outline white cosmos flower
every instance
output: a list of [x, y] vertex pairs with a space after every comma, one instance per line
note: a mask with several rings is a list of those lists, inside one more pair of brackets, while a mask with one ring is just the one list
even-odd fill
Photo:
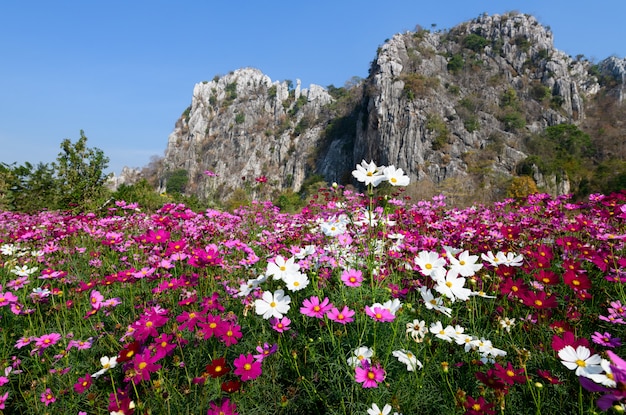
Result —
[[455, 335], [455, 331], [453, 327], [449, 325], [445, 328], [443, 328], [442, 323], [439, 321], [431, 324], [428, 330], [438, 338], [450, 342], [452, 342]]
[[94, 377], [92, 378], [97, 378], [108, 371], [108, 370], [113, 368], [117, 366], [117, 356], [114, 356], [110, 358], [106, 356], [102, 356], [100, 360], [101, 366], [102, 364], [102, 369], [90, 376]]
[[452, 309], [444, 306], [443, 303], [443, 299], [440, 297], [435, 298], [432, 293], [430, 289], [424, 286], [420, 287], [420, 293], [425, 303], [427, 309], [433, 309], [442, 313], [451, 318], [451, 313]]
[[388, 166], [383, 169], [383, 173], [385, 178], [391, 185], [396, 186], [406, 186], [410, 184], [410, 179], [406, 174], [405, 176], [402, 169], [396, 169], [395, 166]]
[[309, 280], [306, 274], [300, 272], [296, 272], [288, 275], [283, 278], [286, 284], [286, 287], [291, 291], [298, 291], [303, 289], [308, 286]]
[[273, 293], [268, 291], [264, 292], [261, 299], [254, 300], [256, 314], [263, 316], [264, 319], [269, 319], [273, 317], [280, 319], [287, 313], [290, 308], [290, 304], [291, 300], [289, 296], [285, 296], [283, 290], [278, 290]]
[[326, 235], [331, 237], [340, 235], [344, 234], [347, 230], [347, 219], [344, 215], [340, 215], [340, 217], [332, 217], [327, 220], [320, 223], [320, 230]]
[[251, 279], [246, 282], [241, 284], [240, 283], [239, 292], [235, 295], [240, 297], [244, 297], [250, 294], [253, 290], [259, 286], [259, 282], [255, 279]]
[[267, 264], [267, 268], [266, 272], [267, 276], [273, 276], [273, 280], [286, 280], [284, 278], [290, 274], [295, 273], [299, 271], [300, 267], [295, 261], [294, 256], [286, 260], [280, 254], [274, 259], [274, 263], [270, 262]]
[[459, 254], [458, 258], [448, 253], [448, 257], [450, 261], [450, 270], [454, 270], [459, 274], [465, 277], [473, 276], [476, 271], [480, 270], [484, 266], [480, 263], [476, 263], [479, 258], [477, 255], [470, 255], [467, 250]]
[[445, 258], [439, 256], [437, 252], [431, 252], [423, 250], [418, 253], [417, 257], [414, 258], [414, 262], [420, 269], [420, 273], [425, 276], [430, 276], [434, 278], [445, 275], [446, 271], [444, 267], [447, 265]]
[[591, 374], [586, 376], [595, 382], [602, 385], [611, 388], [616, 388], [616, 383], [611, 367], [610, 368], [611, 362], [606, 359], [602, 359], [600, 363], [601, 368], [603, 369], [604, 373], [596, 374]]
[[423, 366], [422, 363], [418, 360], [414, 354], [410, 351], [401, 349], [402, 350], [396, 350], [392, 352], [392, 355], [397, 358], [400, 362], [405, 364], [407, 367], [407, 371], [414, 371], [419, 368], [420, 370]]
[[466, 279], [462, 277], [459, 277], [458, 273], [454, 270], [450, 269], [444, 278], [437, 278], [434, 289], [441, 294], [447, 297], [453, 302], [457, 300], [466, 301], [468, 300], [472, 292], [470, 289], [464, 287]]
[[382, 410], [380, 409], [376, 403], [373, 403], [371, 409], [370, 407], [367, 411], [368, 415], [388, 415], [391, 413], [392, 407], [388, 404], [385, 405]]
[[383, 173], [384, 166], [378, 167], [372, 160], [370, 163], [366, 163], [364, 159], [360, 164], [356, 165], [356, 169], [352, 173], [353, 177], [367, 186], [371, 185], [375, 187], [386, 179]]
[[558, 355], [561, 360], [562, 364], [571, 370], [575, 370], [575, 374], [578, 376], [582, 376], [589, 377], [589, 375], [601, 373], [603, 369], [601, 365], [602, 358], [596, 354], [591, 355], [591, 351], [587, 347], [580, 345], [574, 349], [570, 344], [558, 351]]
[[351, 356], [347, 359], [347, 363], [354, 368], [361, 363], [366, 362], [371, 363], [371, 358], [373, 357], [374, 353], [373, 349], [365, 346], [361, 346], [353, 351], [353, 356]]
[[419, 342], [423, 341], [424, 338], [429, 329], [426, 328], [426, 324], [424, 320], [419, 320], [415, 319], [413, 322], [406, 323], [406, 333], [411, 335], [414, 341]]

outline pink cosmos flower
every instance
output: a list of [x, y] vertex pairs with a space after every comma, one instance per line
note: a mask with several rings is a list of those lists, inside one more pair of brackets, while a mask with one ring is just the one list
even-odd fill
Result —
[[390, 322], [395, 319], [395, 315], [385, 308], [381, 307], [377, 307], [371, 308], [368, 306], [366, 306], [365, 309], [366, 314], [374, 320], [381, 322]]
[[18, 301], [18, 297], [12, 293], [10, 292], [3, 292], [5, 293], [0, 293], [0, 307], [4, 306], [9, 305]]
[[2, 395], [0, 395], [0, 409], [5, 409], [5, 405], [7, 398], [8, 400], [9, 392], [6, 392]]
[[75, 347], [79, 350], [86, 350], [91, 348], [93, 340], [91, 337], [86, 340], [71, 340], [68, 344], [67, 348], [66, 349], [68, 352], [71, 348]]
[[271, 355], [275, 353], [277, 350], [278, 345], [274, 344], [270, 346], [268, 343], [264, 343], [264, 345], [262, 346], [257, 346], [256, 349], [259, 354], [256, 354], [253, 356], [256, 361], [262, 362], [266, 357]]
[[253, 380], [260, 376], [262, 372], [262, 367], [261, 362], [255, 360], [252, 354], [245, 355], [241, 354], [238, 358], [235, 359], [233, 363], [235, 367], [234, 374], [239, 375], [242, 381]]
[[324, 316], [333, 306], [329, 299], [326, 296], [321, 303], [317, 296], [313, 296], [303, 301], [303, 305], [300, 309], [300, 312], [305, 315], [311, 317], [322, 319]]
[[219, 405], [214, 402], [210, 402], [210, 407], [207, 412], [207, 415], [237, 415], [236, 408], [236, 404], [229, 401], [231, 400], [227, 398]]
[[353, 317], [355, 313], [352, 309], [351, 311], [346, 305], [340, 312], [335, 306], [325, 314], [331, 320], [344, 325], [353, 321], [354, 321]]
[[34, 338], [36, 347], [43, 349], [47, 348], [57, 343], [61, 338], [61, 334], [57, 333], [51, 333], [49, 334], [45, 334], [40, 337], [36, 338]]
[[52, 403], [56, 402], [56, 398], [52, 393], [50, 388], [46, 388], [44, 392], [42, 393], [40, 397], [40, 401], [44, 403], [46, 407]]
[[360, 287], [363, 280], [362, 271], [353, 269], [343, 270], [341, 277], [341, 281], [343, 281], [346, 286], [351, 287]]
[[273, 317], [270, 321], [274, 330], [280, 333], [287, 331], [291, 328], [289, 326], [291, 322], [290, 318], [284, 317], [280, 319], [274, 318]]
[[371, 366], [366, 360], [360, 364], [362, 365], [355, 368], [355, 378], [356, 382], [361, 383], [363, 388], [374, 388], [378, 386], [378, 383], [382, 382], [385, 378], [385, 372], [378, 362], [375, 366]]
[[18, 340], [15, 345], [14, 347], [18, 349], [20, 349], [31, 343], [35, 338], [36, 337], [32, 337], [28, 336], [30, 337], [23, 337], [19, 339]]

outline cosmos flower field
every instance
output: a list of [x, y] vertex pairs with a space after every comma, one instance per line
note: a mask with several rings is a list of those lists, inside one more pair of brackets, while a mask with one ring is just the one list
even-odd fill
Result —
[[[195, 212], [182, 205], [171, 204], [151, 213], [123, 200], [106, 211], [78, 214], [43, 212], [30, 215], [0, 211], [0, 413], [13, 414], [402, 414], [583, 414], [624, 412], [626, 401], [626, 258], [624, 254], [626, 203], [625, 194], [593, 195], [582, 202], [543, 194], [461, 209], [448, 207], [443, 196], [425, 202], [402, 198], [402, 187], [409, 183], [402, 171], [363, 162], [352, 174], [368, 188], [363, 195], [336, 185], [323, 190], [298, 214], [281, 213], [272, 203], [259, 201], [230, 213], [216, 210]], [[378, 197], [377, 186], [388, 181], [396, 192], [390, 197]]]

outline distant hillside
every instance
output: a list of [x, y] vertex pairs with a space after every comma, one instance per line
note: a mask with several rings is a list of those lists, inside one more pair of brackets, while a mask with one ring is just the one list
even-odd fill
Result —
[[[271, 195], [298, 190], [321, 178], [328, 182], [351, 183], [350, 171], [363, 159], [404, 169], [412, 179], [408, 194], [425, 198], [443, 191], [459, 203], [493, 200], [538, 189], [552, 194], [606, 192], [626, 186], [624, 104], [626, 60], [611, 57], [595, 65], [580, 56], [573, 58], [554, 48], [552, 33], [529, 15], [512, 13], [503, 15], [484, 15], [446, 31], [433, 32], [423, 29], [395, 35], [379, 48], [367, 78], [339, 88], [274, 81], [256, 69], [244, 68], [195, 86], [190, 107], [184, 111], [169, 138], [164, 158], [146, 167], [143, 174], [163, 190], [171, 188], [206, 199], [227, 200], [243, 190]], [[263, 176], [267, 183], [254, 181]]]

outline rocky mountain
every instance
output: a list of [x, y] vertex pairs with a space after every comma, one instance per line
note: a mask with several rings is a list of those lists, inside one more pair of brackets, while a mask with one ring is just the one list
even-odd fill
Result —
[[[173, 177], [184, 176], [184, 193], [224, 200], [241, 187], [258, 192], [257, 180], [272, 191], [299, 190], [307, 178], [320, 174], [327, 182], [351, 183], [350, 171], [363, 159], [404, 169], [412, 180], [410, 192], [420, 197], [439, 192], [471, 194], [475, 200], [500, 197], [529, 155], [528, 138], [541, 134], [548, 127], [563, 124], [578, 126], [588, 125], [588, 111], [596, 96], [612, 96], [616, 106], [623, 101], [626, 76], [626, 59], [609, 58], [596, 65], [580, 57], [575, 59], [554, 48], [552, 32], [530, 15], [511, 13], [502, 15], [484, 15], [449, 30], [434, 32], [422, 29], [395, 35], [379, 48], [367, 78], [343, 88], [293, 85], [290, 81], [273, 81], [257, 69], [244, 68], [195, 86], [190, 107], [183, 113], [169, 137], [164, 159], [158, 173], [160, 186], [164, 191]], [[571, 192], [571, 176], [532, 165], [534, 183], [554, 194]]]

